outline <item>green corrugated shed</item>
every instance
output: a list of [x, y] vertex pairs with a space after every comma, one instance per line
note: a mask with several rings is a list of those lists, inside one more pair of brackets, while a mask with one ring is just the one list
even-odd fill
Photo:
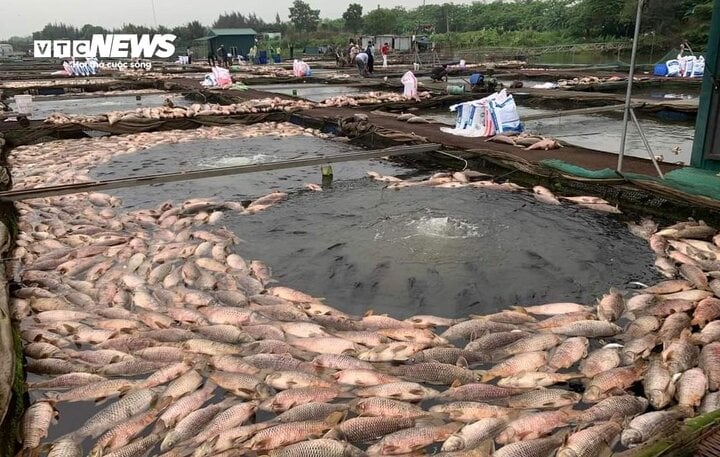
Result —
[[249, 50], [255, 43], [257, 35], [254, 29], [244, 28], [219, 28], [215, 29], [211, 29], [208, 36], [194, 40], [193, 48], [196, 58], [201, 59], [206, 59], [211, 50], [214, 53], [223, 44], [226, 50], [235, 56], [238, 55], [247, 56]]
[[713, 10], [709, 41], [706, 54], [704, 77], [696, 126], [696, 132], [691, 165], [695, 167], [709, 170], [720, 171], [720, 82], [718, 78], [720, 74], [720, 0], [715, 0]]

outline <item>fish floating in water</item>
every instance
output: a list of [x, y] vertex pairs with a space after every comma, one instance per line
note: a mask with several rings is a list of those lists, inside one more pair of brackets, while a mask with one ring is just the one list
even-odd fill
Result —
[[[305, 100], [275, 97], [273, 98], [255, 99], [227, 105], [196, 103], [186, 107], [180, 106], [145, 107], [126, 111], [115, 111], [99, 115], [70, 115], [59, 113], [53, 113], [45, 119], [45, 123], [58, 125], [77, 124], [107, 123], [111, 125], [124, 121], [153, 120], [163, 120], [181, 118], [191, 118], [209, 116], [226, 116], [257, 113], [280, 112], [296, 112], [316, 108], [357, 106], [379, 104], [393, 102], [408, 101], [400, 94], [385, 92], [367, 92], [365, 93], [331, 97], [318, 103]], [[424, 92], [419, 94], [419, 98], [430, 98], [431, 94]]]
[[[528, 455], [600, 455], [618, 444], [634, 447], [679, 429], [684, 418], [717, 408], [720, 383], [720, 284], [720, 236], [703, 222], [689, 221], [659, 230], [646, 222], [639, 231], [678, 275], [630, 294], [613, 288], [595, 304], [565, 302], [522, 305], [497, 313], [456, 318], [422, 315], [401, 320], [385, 315], [354, 316], [301, 291], [274, 282], [269, 266], [245, 257], [238, 236], [219, 226], [226, 211], [262, 211], [288, 197], [277, 190], [246, 205], [201, 197], [125, 212], [118, 198], [100, 193], [41, 198], [17, 203], [19, 235], [7, 266], [19, 283], [10, 301], [13, 318], [18, 322], [29, 371], [38, 377], [27, 386], [35, 400], [23, 417], [21, 454], [32, 455], [47, 447], [51, 456], [80, 456], [84, 442], [90, 442], [92, 456], [166, 455], [189, 456], [241, 455], [304, 456], [427, 455], [431, 446], [441, 446], [441, 455], [489, 455], [520, 457]], [[9, 159], [16, 174], [16, 188], [28, 188], [43, 183], [68, 183], [86, 180], [85, 169], [113, 154], [126, 153], [171, 139], [163, 134], [138, 135], [20, 147]], [[98, 403], [91, 417], [65, 436], [49, 441], [58, 408], [72, 402]], [[371, 175], [392, 185], [471, 186], [484, 176], [467, 172], [437, 174], [420, 184]], [[239, 135], [240, 130], [200, 130], [197, 135]], [[274, 124], [286, 134], [311, 134], [296, 127]], [[270, 127], [254, 126], [256, 132], [266, 133]], [[603, 205], [586, 197], [577, 202]]]
[[[467, 170], [463, 172], [449, 173], [437, 173], [427, 179], [419, 181], [415, 180], [405, 180], [392, 176], [385, 176], [373, 171], [366, 173], [375, 181], [391, 183], [386, 188], [391, 189], [398, 189], [414, 187], [428, 187], [452, 189], [471, 187], [492, 190], [517, 191], [523, 190], [522, 187], [510, 182], [498, 183], [493, 180], [488, 180], [489, 176], [477, 173], [471, 170]], [[605, 200], [596, 197], [582, 196], [580, 197], [559, 197], [562, 199], [588, 209], [613, 214], [621, 214], [620, 210]], [[534, 197], [541, 203], [552, 205], [561, 205], [560, 200], [548, 189], [542, 186], [534, 186], [533, 191]]]

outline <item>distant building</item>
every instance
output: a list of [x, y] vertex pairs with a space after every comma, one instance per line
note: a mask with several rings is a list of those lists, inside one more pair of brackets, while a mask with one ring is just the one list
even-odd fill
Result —
[[364, 50], [372, 41], [374, 44], [375, 38], [375, 36], [365, 35], [364, 35], [360, 37], [360, 45]]
[[14, 50], [12, 46], [12, 45], [5, 43], [0, 43], [0, 58], [3, 57], [9, 57], [13, 55], [14, 54]]
[[250, 49], [256, 42], [257, 33], [252, 29], [247, 28], [225, 29], [218, 28], [211, 29], [208, 36], [194, 40], [192, 48], [196, 59], [206, 59], [210, 52], [215, 53], [218, 48], [223, 44], [226, 51], [234, 56], [242, 55], [246, 57]]
[[371, 41], [374, 44], [378, 51], [384, 43], [388, 43], [391, 50], [400, 51], [410, 51], [412, 48], [412, 38], [409, 36], [385, 35], [380, 35], [374, 36], [364, 35], [360, 37], [360, 45], [365, 49]]

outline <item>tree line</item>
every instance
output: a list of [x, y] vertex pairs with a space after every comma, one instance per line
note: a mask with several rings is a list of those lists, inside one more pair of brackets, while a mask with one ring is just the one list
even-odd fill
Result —
[[[359, 34], [415, 34], [432, 35], [435, 42], [472, 46], [521, 45], [525, 46], [585, 42], [598, 42], [628, 39], [633, 34], [637, 0], [498, 0], [488, 3], [426, 5], [410, 9], [399, 7], [373, 9], [365, 12], [360, 4], [351, 3], [339, 19], [320, 19], [321, 11], [302, 0], [295, 0], [285, 19], [278, 13], [273, 21], [266, 21], [254, 13], [224, 12], [211, 24], [211, 28], [251, 28], [259, 32], [283, 32], [286, 41], [298, 44], [340, 44]], [[694, 47], [703, 48], [707, 43], [714, 0], [647, 0], [645, 6], [642, 27], [643, 37], [652, 37], [653, 45], [672, 46], [687, 39]], [[86, 39], [94, 34], [113, 33], [172, 33], [177, 35], [176, 46], [179, 50], [190, 45], [193, 40], [207, 35], [209, 28], [197, 21], [172, 28], [161, 26], [156, 28], [127, 24], [112, 30], [90, 24], [79, 27], [63, 24], [49, 24], [29, 37], [14, 37], [9, 41], [17, 47], [28, 46], [32, 39]]]

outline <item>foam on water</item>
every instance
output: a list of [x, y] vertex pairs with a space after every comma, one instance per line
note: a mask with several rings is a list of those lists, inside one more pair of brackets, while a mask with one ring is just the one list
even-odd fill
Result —
[[416, 235], [410, 236], [417, 236], [452, 239], [462, 239], [479, 237], [479, 232], [478, 227], [474, 225], [461, 220], [456, 219], [447, 217], [424, 217], [419, 220], [410, 222], [408, 225], [416, 231]]
[[241, 156], [219, 157], [201, 160], [197, 163], [202, 167], [215, 168], [222, 167], [235, 166], [250, 165], [270, 162], [277, 159], [277, 156], [259, 153], [257, 154], [245, 156]]

